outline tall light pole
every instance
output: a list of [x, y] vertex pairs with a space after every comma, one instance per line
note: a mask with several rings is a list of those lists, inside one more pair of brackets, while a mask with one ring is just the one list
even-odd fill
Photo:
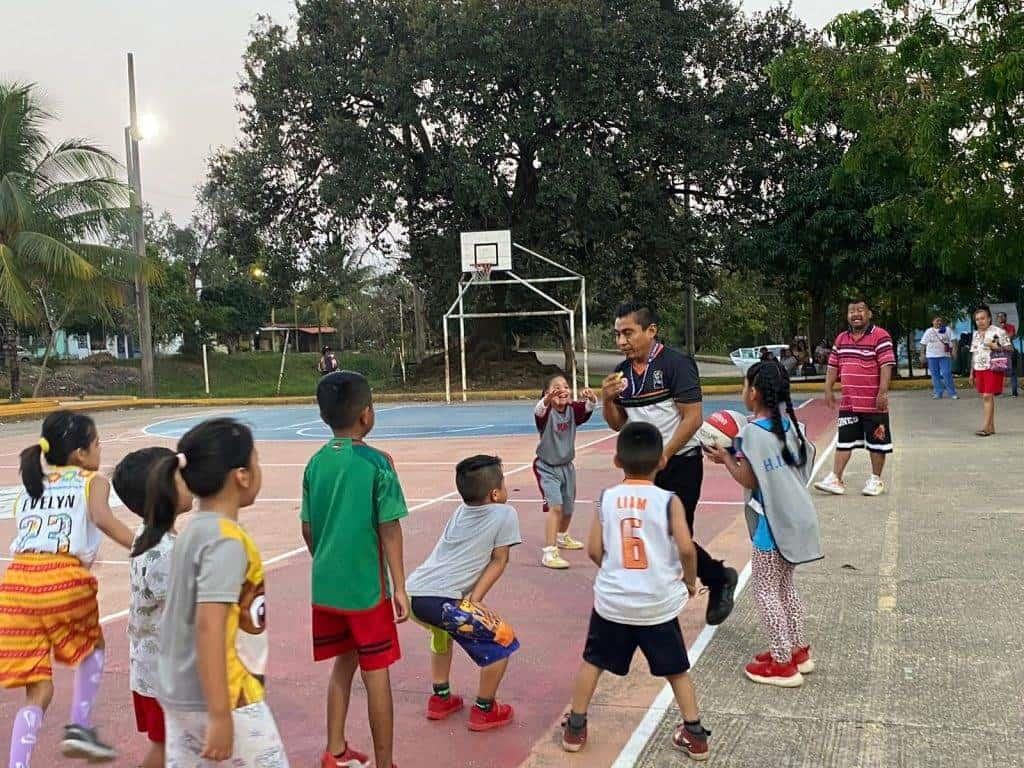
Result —
[[139, 321], [139, 335], [142, 354], [141, 376], [144, 394], [150, 397], [155, 396], [154, 360], [148, 279], [145, 273], [145, 262], [146, 258], [141, 179], [139, 156], [139, 129], [137, 112], [133, 54], [129, 52], [127, 56], [128, 70], [130, 125], [125, 129], [126, 159], [134, 224], [134, 244], [139, 267], [135, 279], [135, 283]]

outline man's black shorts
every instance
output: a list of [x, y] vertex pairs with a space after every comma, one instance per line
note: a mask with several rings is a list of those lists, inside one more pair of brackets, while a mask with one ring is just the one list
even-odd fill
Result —
[[657, 677], [669, 677], [685, 673], [690, 666], [681, 630], [677, 619], [656, 625], [645, 626], [627, 625], [609, 621], [592, 611], [583, 657], [585, 661], [601, 669], [623, 677], [628, 673], [635, 651], [639, 647], [648, 662], [651, 674]]
[[837, 450], [849, 450], [866, 448], [869, 452], [887, 454], [893, 452], [893, 446], [888, 413], [860, 413], [841, 411], [838, 417]]

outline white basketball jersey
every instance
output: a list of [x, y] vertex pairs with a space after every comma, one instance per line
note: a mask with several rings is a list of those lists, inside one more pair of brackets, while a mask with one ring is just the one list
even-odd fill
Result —
[[11, 546], [12, 554], [34, 552], [72, 555], [88, 567], [96, 557], [102, 534], [88, 516], [88, 492], [94, 473], [75, 467], [52, 468], [44, 478], [44, 490], [40, 500], [33, 499], [23, 488], [15, 503], [16, 536]]
[[676, 543], [671, 534], [669, 514], [672, 493], [647, 482], [629, 481], [603, 492], [599, 507], [604, 553], [603, 560], [594, 584], [596, 613], [607, 620], [623, 624], [649, 626], [676, 619], [686, 602], [687, 592], [682, 580], [682, 567]]

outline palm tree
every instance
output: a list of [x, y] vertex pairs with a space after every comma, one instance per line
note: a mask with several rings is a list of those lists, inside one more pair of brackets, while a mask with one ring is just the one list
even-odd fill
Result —
[[17, 353], [17, 326], [40, 318], [39, 287], [43, 285], [65, 288], [70, 283], [87, 283], [97, 279], [101, 265], [119, 264], [123, 271], [130, 269], [130, 255], [125, 251], [101, 244], [117, 229], [126, 212], [127, 188], [116, 176], [120, 165], [109, 153], [84, 139], [70, 139], [52, 144], [42, 130], [45, 123], [55, 118], [44, 106], [33, 84], [0, 83], [0, 323], [10, 377], [11, 400], [19, 399], [20, 375]]

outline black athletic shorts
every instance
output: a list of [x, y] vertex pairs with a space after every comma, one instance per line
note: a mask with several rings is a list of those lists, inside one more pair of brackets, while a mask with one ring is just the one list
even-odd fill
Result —
[[645, 626], [627, 625], [609, 621], [592, 611], [583, 657], [585, 661], [601, 669], [623, 677], [628, 673], [635, 651], [639, 647], [648, 662], [651, 674], [657, 677], [675, 676], [686, 672], [690, 665], [679, 623], [677, 619], [656, 625]]
[[893, 446], [888, 413], [858, 413], [847, 411], [840, 411], [838, 418], [837, 450], [849, 450], [866, 448], [869, 452], [887, 454], [893, 452]]

